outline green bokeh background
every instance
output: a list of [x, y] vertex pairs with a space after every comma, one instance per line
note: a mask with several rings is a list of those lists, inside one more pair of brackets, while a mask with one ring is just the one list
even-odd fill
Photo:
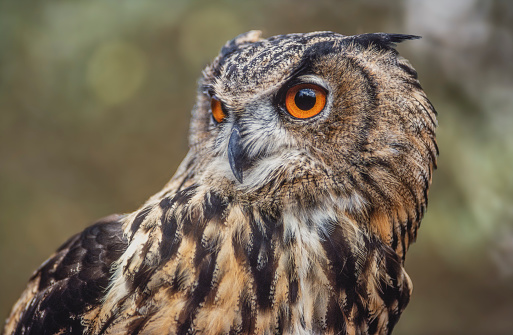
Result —
[[430, 204], [417, 241], [410, 250], [406, 265], [415, 287], [412, 299], [396, 329], [396, 334], [513, 334], [513, 84], [513, 2], [504, 0], [304, 1], [30, 1], [0, 1], [0, 288], [0, 318], [5, 318], [33, 270], [66, 239], [104, 215], [133, 211], [169, 179], [187, 151], [188, 122], [196, 91], [196, 81], [204, 65], [215, 56], [226, 40], [251, 29], [261, 29], [266, 37], [282, 33], [330, 30], [348, 35], [381, 31], [423, 35], [422, 40], [404, 42], [397, 48], [417, 69], [424, 89], [439, 112], [438, 140], [441, 153], [430, 196]]

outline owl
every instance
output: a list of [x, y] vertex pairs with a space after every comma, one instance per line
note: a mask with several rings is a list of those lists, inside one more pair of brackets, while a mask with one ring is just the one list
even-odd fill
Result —
[[438, 153], [435, 136], [436, 112], [420, 86], [415, 69], [395, 51], [395, 44], [417, 36], [381, 33], [346, 36], [331, 32], [279, 35], [263, 40], [259, 31], [250, 31], [226, 43], [212, 63], [202, 73], [190, 128], [189, 152], [170, 181], [134, 213], [106, 217], [65, 242], [31, 277], [27, 287], [12, 310], [3, 333], [9, 334], [390, 334], [411, 297], [412, 283], [404, 268], [405, 253], [415, 238], [427, 205], [427, 198]]

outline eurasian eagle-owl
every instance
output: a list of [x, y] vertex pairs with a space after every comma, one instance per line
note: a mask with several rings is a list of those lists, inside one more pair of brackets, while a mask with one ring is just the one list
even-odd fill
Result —
[[248, 32], [227, 43], [214, 61], [203, 71], [190, 129], [190, 151], [168, 184], [134, 213], [107, 217], [70, 239], [35, 272], [13, 310], [4, 330], [6, 334], [118, 334], [389, 334], [409, 300], [412, 284], [403, 267], [407, 248], [416, 237], [418, 226], [426, 208], [428, 191], [437, 155], [435, 135], [436, 113], [421, 88], [414, 68], [394, 50], [394, 44], [417, 36], [381, 33], [346, 36], [330, 32], [281, 35], [261, 40], [259, 31]]

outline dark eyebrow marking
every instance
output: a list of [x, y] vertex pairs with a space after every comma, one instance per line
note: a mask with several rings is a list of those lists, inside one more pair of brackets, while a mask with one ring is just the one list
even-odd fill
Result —
[[210, 84], [205, 84], [201, 86], [200, 89], [202, 93], [208, 95], [211, 99], [214, 95], [215, 97], [215, 92], [214, 87]]

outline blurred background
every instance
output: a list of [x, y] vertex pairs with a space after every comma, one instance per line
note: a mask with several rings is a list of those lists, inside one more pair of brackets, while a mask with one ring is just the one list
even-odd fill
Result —
[[226, 40], [251, 29], [261, 29], [265, 37], [283, 33], [330, 30], [349, 35], [368, 32], [395, 32], [423, 35], [422, 40], [404, 42], [397, 48], [417, 69], [424, 89], [439, 113], [438, 143], [440, 148], [439, 167], [435, 173], [428, 211], [417, 238], [407, 257], [407, 269], [414, 283], [414, 294], [394, 334], [513, 334], [513, 1], [497, 0], [312, 1], [122, 1], [0, 1], [0, 288], [0, 319], [5, 318], [33, 270], [70, 236], [104, 215], [133, 211], [167, 182], [186, 153], [189, 117], [196, 91], [196, 82], [204, 65], [214, 57]]

